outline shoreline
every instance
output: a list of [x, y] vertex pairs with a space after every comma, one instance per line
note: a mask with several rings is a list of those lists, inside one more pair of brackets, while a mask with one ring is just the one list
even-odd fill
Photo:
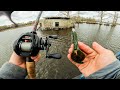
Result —
[[0, 32], [8, 31], [9, 30], [13, 30], [19, 28], [30, 26], [34, 25], [32, 24], [30, 25], [26, 25], [15, 27], [9, 27], [6, 29], [0, 30]]
[[8, 25], [0, 26], [0, 32], [5, 32], [3, 31], [11, 30], [23, 27], [30, 26], [34, 25], [35, 21], [30, 21], [26, 23], [17, 23], [18, 27], [14, 27], [16, 26], [14, 24], [10, 25]]

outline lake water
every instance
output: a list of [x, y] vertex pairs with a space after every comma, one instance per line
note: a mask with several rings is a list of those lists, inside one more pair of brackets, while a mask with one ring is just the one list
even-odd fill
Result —
[[[37, 34], [41, 37], [45, 37], [50, 35], [57, 34], [59, 37], [59, 39], [54, 40], [50, 40], [52, 45], [50, 48], [50, 52], [48, 53], [57, 53], [55, 52], [62, 54], [62, 58], [58, 60], [59, 59], [46, 59], [45, 56], [45, 51], [40, 51], [41, 55], [41, 57], [40, 61], [36, 63], [36, 78], [41, 79], [67, 79], [72, 78], [80, 74], [79, 70], [67, 59], [67, 55], [71, 42], [71, 30], [69, 29], [65, 30], [61, 30], [57, 31], [50, 30], [52, 31], [37, 31]], [[102, 45], [104, 47], [111, 50], [115, 53], [119, 51], [120, 51], [120, 26], [117, 26], [113, 28], [110, 26], [106, 26], [102, 25], [102, 26], [90, 24], [79, 24], [79, 27], [77, 24], [75, 28], [77, 33], [78, 33], [78, 39], [91, 47], [92, 43], [93, 42], [95, 41]], [[27, 26], [29, 27], [24, 27], [15, 29], [11, 29], [3, 32], [0, 32], [0, 66], [7, 61], [8, 61], [12, 53], [13, 49], [13, 44], [14, 42], [21, 34], [32, 30], [33, 26]]]

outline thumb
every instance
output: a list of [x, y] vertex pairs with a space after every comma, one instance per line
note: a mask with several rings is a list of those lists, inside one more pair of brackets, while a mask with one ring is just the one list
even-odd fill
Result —
[[100, 54], [104, 52], [106, 49], [96, 42], [93, 42], [92, 46], [95, 51]]
[[31, 59], [32, 59], [36, 62], [38, 62], [40, 60], [41, 54], [37, 54], [39, 55], [33, 57], [32, 55]]

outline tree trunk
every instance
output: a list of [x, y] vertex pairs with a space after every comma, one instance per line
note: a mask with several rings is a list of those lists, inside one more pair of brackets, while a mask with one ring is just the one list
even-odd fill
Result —
[[116, 26], [117, 24], [118, 16], [118, 12], [117, 14], [116, 10], [113, 18], [113, 21], [111, 26]]
[[103, 11], [101, 11], [100, 14], [100, 25], [102, 25], [103, 21]]

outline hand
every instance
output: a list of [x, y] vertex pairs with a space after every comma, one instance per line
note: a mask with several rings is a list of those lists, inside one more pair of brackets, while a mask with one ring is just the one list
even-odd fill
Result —
[[[23, 68], [26, 69], [25, 58], [17, 55], [15, 52], [13, 52], [9, 61], [11, 63]], [[40, 58], [40, 54], [36, 55], [38, 56], [32, 57], [30, 58], [33, 59], [36, 63]]]
[[86, 77], [103, 68], [108, 65], [117, 60], [117, 59], [112, 51], [109, 50], [102, 47], [102, 46], [95, 42], [93, 42], [92, 47], [93, 48], [91, 48], [83, 43], [82, 42], [78, 42], [78, 45], [79, 47], [86, 55], [85, 59], [82, 61], [85, 63], [81, 64], [77, 63], [72, 60], [71, 58], [71, 54], [73, 50], [73, 44], [70, 46], [72, 47], [70, 47], [68, 52], [69, 52], [68, 56], [67, 56], [70, 61], [76, 66], [77, 66], [81, 73]]

